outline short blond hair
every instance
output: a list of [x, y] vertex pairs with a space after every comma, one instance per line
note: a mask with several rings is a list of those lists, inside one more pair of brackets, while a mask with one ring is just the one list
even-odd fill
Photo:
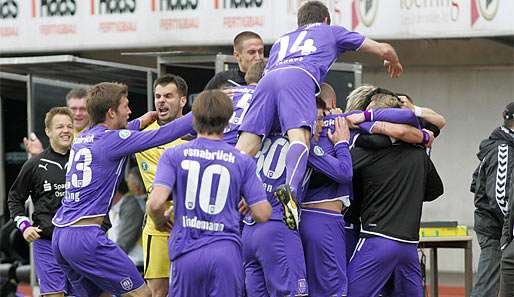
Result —
[[53, 107], [46, 113], [44, 122], [45, 124], [45, 128], [50, 129], [53, 119], [56, 115], [65, 115], [69, 117], [73, 125], [73, 115], [71, 111], [68, 107]]
[[367, 106], [366, 97], [367, 99], [368, 95], [376, 89], [376, 87], [372, 85], [363, 85], [353, 90], [347, 97], [346, 107], [345, 112], [348, 112], [356, 110], [365, 110]]

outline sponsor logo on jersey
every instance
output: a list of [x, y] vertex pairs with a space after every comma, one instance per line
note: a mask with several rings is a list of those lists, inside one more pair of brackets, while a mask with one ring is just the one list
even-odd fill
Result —
[[43, 189], [46, 193], [47, 192], [52, 190], [52, 186], [46, 179], [43, 184]]
[[119, 133], [118, 132], [120, 138], [123, 139], [127, 139], [129, 136], [130, 138], [131, 132], [132, 131], [126, 130], [120, 130]]

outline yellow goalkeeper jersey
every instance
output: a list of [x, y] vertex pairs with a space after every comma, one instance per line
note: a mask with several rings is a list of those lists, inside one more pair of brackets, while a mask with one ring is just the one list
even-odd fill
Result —
[[[180, 139], [175, 140], [175, 141], [159, 146], [149, 149], [145, 151], [136, 153], [136, 158], [138, 165], [146, 190], [148, 194], [150, 194], [158, 163], [159, 159], [166, 149], [182, 144], [187, 142], [187, 141]], [[146, 221], [144, 228], [147, 233], [151, 235], [169, 235], [169, 233], [165, 232], [158, 231], [155, 227], [154, 223], [149, 216], [148, 218], [147, 216]], [[145, 131], [159, 129], [159, 125], [156, 120], [146, 128], [144, 129]], [[167, 201], [167, 208], [171, 207], [172, 203], [171, 201]], [[173, 211], [170, 215], [173, 216]]]

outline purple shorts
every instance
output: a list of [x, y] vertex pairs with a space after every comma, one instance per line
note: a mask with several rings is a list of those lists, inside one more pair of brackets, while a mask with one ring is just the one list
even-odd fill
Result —
[[169, 297], [192, 296], [198, 297], [207, 296], [243, 297], [244, 282], [242, 258], [240, 246], [236, 242], [229, 240], [220, 240], [209, 244], [199, 249], [187, 253], [172, 261], [170, 273], [170, 284]]
[[422, 297], [423, 295], [421, 270], [417, 250], [417, 244], [413, 243], [405, 243], [377, 236], [373, 237], [361, 238], [358, 243], [353, 257], [348, 266], [348, 296], [355, 297], [362, 297], [377, 296], [381, 291], [384, 296], [407, 297]]
[[338, 297], [347, 295], [347, 266], [345, 249], [344, 226], [344, 222], [342, 214], [327, 210], [303, 208], [301, 214], [300, 233], [305, 254], [305, 258], [309, 291], [310, 296], [336, 296]]
[[128, 293], [137, 289], [144, 285], [144, 281], [134, 264], [128, 257], [123, 250], [106, 237], [106, 233], [97, 226], [78, 226], [74, 227], [55, 228], [53, 233], [52, 248], [57, 261], [63, 269], [67, 276], [73, 288], [75, 295], [81, 297], [96, 296], [103, 292], [108, 292], [116, 295], [120, 295]]
[[260, 81], [257, 87], [251, 104], [239, 129], [239, 131], [249, 132], [261, 136], [266, 137], [275, 125], [278, 118], [283, 135], [290, 129], [295, 128], [306, 128], [313, 132], [316, 124], [316, 116], [317, 112], [316, 107], [315, 93], [317, 88], [314, 80], [303, 70], [296, 68], [285, 68], [272, 71], [265, 75]]
[[257, 223], [253, 225], [245, 225], [243, 231], [242, 239], [243, 243], [243, 255], [245, 271], [245, 278], [246, 292], [248, 297], [280, 296], [308, 296], [308, 290], [304, 255], [300, 237], [298, 232], [292, 231], [281, 221], [272, 220], [265, 223]]
[[66, 276], [63, 270], [56, 260], [52, 250], [52, 241], [43, 239], [40, 239], [33, 242], [33, 250], [36, 273], [40, 287], [40, 292], [42, 295], [47, 294], [59, 293], [64, 292], [69, 293], [68, 289], [68, 284]]
[[357, 244], [359, 240], [360, 232], [360, 225], [350, 224], [352, 223], [345, 222], [345, 228], [344, 232], [345, 240], [346, 254], [346, 258], [347, 262], [349, 262], [353, 255]]

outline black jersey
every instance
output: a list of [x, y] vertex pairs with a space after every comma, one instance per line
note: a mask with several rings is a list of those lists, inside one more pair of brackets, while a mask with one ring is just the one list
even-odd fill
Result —
[[418, 147], [403, 143], [400, 143], [383, 149], [366, 149], [357, 147], [352, 150], [353, 170], [354, 170], [353, 179], [354, 193], [360, 207], [361, 227], [361, 236], [380, 236], [406, 242], [417, 242], [419, 238], [419, 228], [423, 201], [431, 201], [443, 194], [443, 184], [432, 162], [423, 148]]
[[229, 69], [229, 70], [217, 73], [214, 77], [212, 77], [205, 87], [205, 90], [218, 89], [222, 88], [224, 86], [234, 87], [237, 86], [228, 81], [230, 80], [240, 85], [247, 85], [245, 78], [245, 73], [241, 72], [238, 67], [237, 69]]
[[51, 221], [56, 211], [61, 205], [61, 201], [65, 192], [65, 183], [66, 165], [68, 161], [69, 151], [64, 155], [56, 152], [50, 148], [46, 148], [41, 154], [34, 156], [24, 164], [19, 174], [8, 193], [8, 206], [11, 218], [16, 221], [15, 218], [26, 216], [25, 207], [25, 201], [31, 196], [34, 206], [34, 212], [32, 216], [34, 226], [38, 226], [42, 230], [41, 237], [45, 239], [51, 239], [53, 228]]

